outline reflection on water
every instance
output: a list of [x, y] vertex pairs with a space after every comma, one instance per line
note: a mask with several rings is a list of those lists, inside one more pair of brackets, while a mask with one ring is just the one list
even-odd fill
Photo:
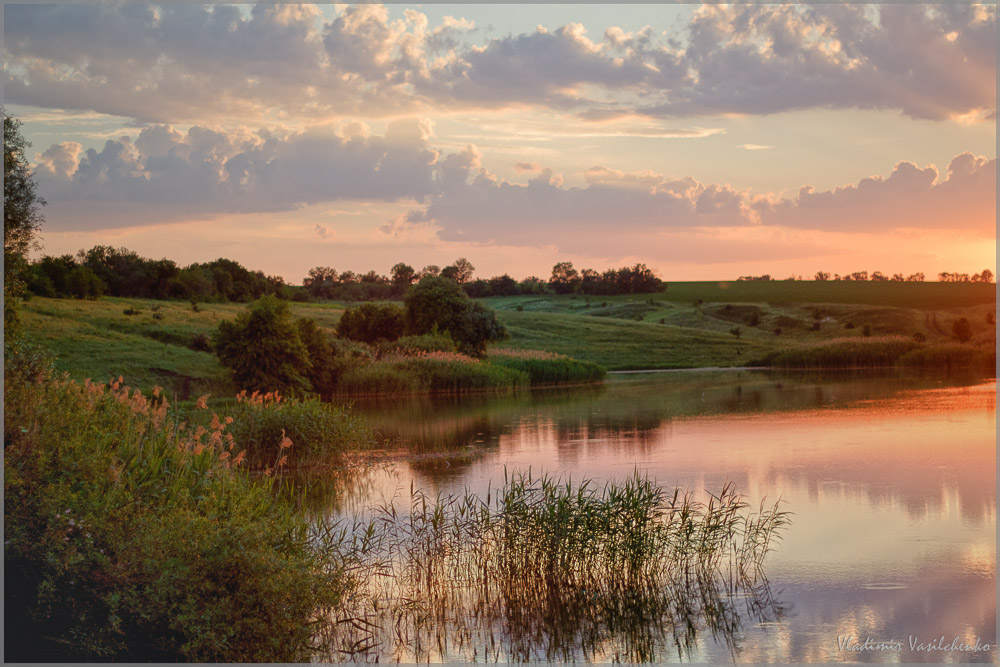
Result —
[[[401, 447], [427, 455], [372, 474], [367, 499], [391, 501], [412, 484], [433, 494], [484, 493], [510, 470], [531, 470], [582, 479], [624, 479], [637, 470], [665, 486], [715, 492], [731, 480], [753, 502], [781, 497], [795, 516], [782, 544], [769, 557], [766, 568], [775, 597], [788, 609], [782, 619], [751, 623], [735, 650], [703, 634], [684, 660], [730, 660], [759, 661], [989, 662], [995, 660], [995, 431], [995, 380], [888, 375], [779, 374], [748, 372], [671, 373], [615, 376], [603, 386], [502, 397], [439, 398], [356, 406]], [[979, 639], [991, 649], [977, 652], [910, 651], [909, 640], [938, 640], [941, 636]], [[841, 651], [837, 635], [903, 643], [902, 651]]]

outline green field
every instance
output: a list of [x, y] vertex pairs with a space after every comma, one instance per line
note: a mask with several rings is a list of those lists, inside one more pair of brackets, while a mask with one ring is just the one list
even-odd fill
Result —
[[[972, 325], [974, 346], [992, 345], [996, 326], [987, 323], [987, 314], [995, 310], [995, 284], [775, 281], [672, 283], [663, 294], [618, 296], [548, 295], [490, 298], [483, 301], [495, 310], [511, 335], [504, 347], [550, 351], [601, 364], [611, 370], [744, 365], [776, 351], [846, 337], [881, 336], [922, 334], [929, 344], [951, 342], [952, 323], [964, 316]], [[86, 301], [34, 298], [25, 303], [23, 317], [29, 338], [57, 355], [57, 368], [75, 377], [101, 380], [122, 375], [130, 385], [148, 389], [156, 383], [183, 400], [204, 393], [229, 397], [236, 391], [212, 353], [198, 350], [197, 335], [211, 337], [221, 320], [233, 317], [246, 306], [239, 304], [203, 304], [196, 313], [188, 303], [115, 298]], [[313, 318], [321, 328], [332, 331], [344, 310], [345, 303], [291, 303], [293, 315]]]

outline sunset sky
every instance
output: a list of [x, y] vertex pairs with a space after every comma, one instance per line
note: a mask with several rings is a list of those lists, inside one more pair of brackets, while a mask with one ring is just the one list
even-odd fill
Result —
[[548, 276], [558, 260], [598, 269], [644, 261], [664, 280], [721, 279], [768, 273], [777, 278], [867, 270], [893, 274], [996, 271], [996, 5], [988, 5], [522, 5], [157, 5], [4, 5], [5, 110], [23, 121], [45, 206], [43, 253], [64, 254], [103, 243], [186, 264], [226, 257], [298, 284], [312, 266], [387, 273], [397, 261], [419, 267], [469, 258], [478, 275]]

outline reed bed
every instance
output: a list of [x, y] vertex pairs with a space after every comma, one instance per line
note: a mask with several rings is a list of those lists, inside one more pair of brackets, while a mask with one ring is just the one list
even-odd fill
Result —
[[488, 363], [526, 373], [532, 385], [597, 382], [604, 379], [607, 370], [595, 363], [576, 359], [564, 355], [541, 351], [498, 348], [490, 351], [486, 358]]
[[352, 395], [374, 395], [428, 393], [459, 393], [483, 391], [508, 391], [528, 387], [529, 377], [524, 372], [495, 365], [455, 352], [423, 350], [406, 354], [391, 353], [374, 362], [357, 366], [344, 372], [337, 384], [337, 393]]
[[781, 615], [763, 576], [762, 562], [790, 519], [778, 504], [753, 511], [730, 483], [704, 504], [679, 491], [669, 492], [637, 474], [622, 482], [600, 486], [588, 479], [576, 484], [547, 476], [535, 477], [530, 472], [505, 478], [503, 486], [482, 497], [467, 492], [464, 496], [429, 499], [423, 492], [411, 490], [409, 512], [398, 512], [392, 504], [382, 507], [373, 519], [341, 534], [359, 565], [352, 610], [342, 610], [325, 639], [331, 647], [330, 659], [455, 660], [549, 660], [608, 659], [640, 661], [663, 659], [669, 651], [685, 657], [702, 631], [733, 645], [746, 618], [765, 619]]
[[770, 354], [761, 362], [752, 363], [784, 368], [839, 369], [856, 368], [878, 368], [895, 366], [902, 356], [921, 346], [910, 338], [899, 336], [883, 336], [881, 337], [857, 337], [833, 339], [819, 344], [790, 349]]
[[[251, 467], [258, 468], [275, 460], [281, 455], [288, 455], [287, 468], [299, 465], [338, 464], [352, 452], [371, 448], [375, 438], [364, 421], [347, 407], [337, 407], [315, 398], [303, 399], [288, 399], [275, 392], [249, 394], [245, 390], [236, 396], [236, 401], [225, 418], [230, 436], [244, 450]], [[281, 447], [290, 442], [294, 447]]]
[[953, 343], [935, 345], [918, 348], [902, 356], [898, 361], [901, 366], [920, 369], [942, 369], [949, 370], [961, 368], [973, 368], [996, 371], [996, 348], [992, 346], [988, 347], [975, 347], [968, 345]]

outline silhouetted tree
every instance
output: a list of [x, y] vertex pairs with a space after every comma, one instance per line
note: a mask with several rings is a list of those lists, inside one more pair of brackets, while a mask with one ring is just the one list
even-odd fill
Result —
[[554, 265], [549, 283], [554, 292], [558, 294], [567, 294], [575, 291], [581, 282], [580, 277], [576, 269], [574, 269], [571, 262], [561, 262]]

